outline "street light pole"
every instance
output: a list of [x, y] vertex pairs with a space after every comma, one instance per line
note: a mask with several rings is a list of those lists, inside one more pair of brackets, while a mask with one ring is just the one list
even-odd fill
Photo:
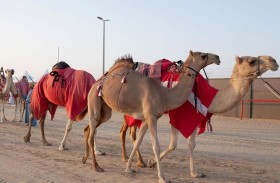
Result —
[[103, 19], [103, 18], [98, 16], [97, 18], [103, 21], [103, 75], [105, 72], [105, 22], [110, 20], [108, 19]]

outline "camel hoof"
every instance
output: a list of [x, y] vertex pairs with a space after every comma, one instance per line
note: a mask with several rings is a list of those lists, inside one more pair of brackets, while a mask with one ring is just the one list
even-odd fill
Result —
[[30, 142], [30, 138], [28, 136], [24, 136], [24, 141], [25, 143]]
[[98, 166], [96, 166], [95, 169], [96, 172], [104, 172], [104, 169]]
[[125, 172], [131, 174], [135, 173], [137, 172], [133, 169], [126, 168]]
[[62, 144], [59, 148], [60, 151], [65, 150], [69, 150], [69, 148], [68, 148], [63, 145]]
[[84, 155], [82, 158], [82, 163], [85, 164], [87, 160], [87, 159]]
[[191, 173], [191, 177], [196, 178], [202, 178], [206, 176], [205, 174], [201, 173], [194, 172], [196, 173]]
[[128, 157], [127, 159], [123, 158], [122, 161], [124, 162], [128, 162]]
[[149, 159], [148, 163], [148, 167], [151, 168], [155, 168], [156, 166], [156, 161], [155, 160], [151, 158], [152, 159]]
[[95, 155], [106, 155], [106, 153], [102, 151], [96, 150], [95, 153]]
[[141, 161], [139, 161], [138, 163], [137, 161], [137, 166], [141, 168], [143, 168], [147, 167], [146, 163]]
[[52, 146], [52, 144], [47, 142], [43, 143], [44, 146]]

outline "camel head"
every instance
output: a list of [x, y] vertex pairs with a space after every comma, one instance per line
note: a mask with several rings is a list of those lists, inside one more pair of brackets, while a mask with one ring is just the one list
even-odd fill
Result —
[[195, 52], [194, 53], [191, 49], [188, 57], [184, 63], [184, 69], [187, 69], [185, 68], [190, 67], [194, 69], [198, 72], [203, 68], [211, 64], [215, 64], [219, 65], [221, 61], [220, 60], [219, 56], [211, 53]]
[[6, 69], [5, 72], [8, 78], [12, 77], [13, 73], [14, 75], [14, 70], [12, 69]]
[[233, 73], [235, 73], [241, 76], [242, 77], [249, 77], [256, 78], [262, 74], [269, 70], [274, 71], [276, 71], [277, 70], [279, 66], [276, 61], [275, 59], [270, 56], [262, 56], [254, 57], [248, 56], [238, 57], [237, 55], [236, 60], [236, 64], [235, 64]]

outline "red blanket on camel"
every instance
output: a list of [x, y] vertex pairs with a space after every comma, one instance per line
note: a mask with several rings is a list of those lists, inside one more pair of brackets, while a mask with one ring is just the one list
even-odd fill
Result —
[[[170, 120], [170, 124], [172, 124], [175, 128], [179, 130], [185, 138], [189, 137], [195, 129], [197, 127], [199, 127], [199, 135], [205, 131], [206, 124], [212, 115], [212, 113], [208, 113], [207, 109], [210, 105], [218, 90], [212, 87], [208, 84], [207, 80], [203, 78], [203, 76], [199, 74], [196, 79], [197, 85], [197, 94], [196, 92], [197, 100], [197, 110], [195, 107], [194, 92], [191, 93], [188, 99], [184, 104], [177, 108], [173, 110], [165, 112], [169, 115]], [[179, 77], [179, 73], [174, 72], [170, 71], [169, 67], [175, 64], [163, 58], [162, 62], [161, 82], [163, 86], [168, 87], [173, 87], [178, 81]], [[129, 116], [125, 116], [127, 122], [129, 126], [137, 125], [139, 127], [142, 121], [133, 118]]]
[[94, 77], [89, 73], [85, 71], [80, 70], [76, 70], [69, 67], [65, 69], [52, 69], [60, 75], [58, 76], [52, 76], [48, 74], [42, 77], [38, 83], [35, 86], [33, 90], [30, 107], [33, 112], [36, 119], [40, 119], [48, 109], [51, 115], [51, 120], [54, 117], [57, 106], [61, 106], [66, 107], [67, 117], [72, 120], [76, 120], [76, 116], [83, 112], [87, 106], [87, 97], [88, 93], [95, 81]]

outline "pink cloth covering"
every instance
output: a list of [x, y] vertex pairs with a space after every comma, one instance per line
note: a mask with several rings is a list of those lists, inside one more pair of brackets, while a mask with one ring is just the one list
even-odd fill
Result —
[[23, 97], [26, 97], [28, 95], [29, 89], [29, 84], [25, 79], [21, 79], [20, 81], [15, 84], [15, 86], [21, 90]]
[[94, 77], [86, 71], [76, 70], [69, 67], [65, 69], [54, 69], [54, 71], [57, 71], [61, 76], [58, 77], [58, 81], [53, 82], [55, 77], [49, 74], [44, 76], [34, 87], [31, 102], [31, 109], [33, 112], [36, 119], [40, 119], [45, 112], [49, 109], [51, 116], [51, 120], [54, 117], [57, 106], [61, 106], [66, 107], [67, 117], [72, 120], [76, 120], [76, 116], [80, 114], [86, 109], [87, 105], [87, 96], [91, 87], [95, 82]]
[[[199, 134], [205, 132], [206, 122], [211, 118], [212, 114], [207, 112], [208, 107], [209, 107], [218, 90], [210, 86], [207, 81], [203, 77], [200, 73], [196, 79], [197, 85], [197, 94], [198, 101], [197, 106], [198, 110], [195, 109], [194, 97], [194, 93], [192, 93], [187, 101], [181, 106], [173, 110], [165, 112], [169, 115], [170, 120], [170, 124], [171, 124], [182, 133], [185, 138], [188, 138], [193, 132], [196, 127], [199, 127]], [[162, 66], [161, 79], [162, 84], [170, 89], [173, 85], [174, 87], [173, 82], [178, 82], [179, 77], [179, 73], [170, 72], [168, 69], [174, 63], [165, 59]], [[142, 121], [129, 116], [125, 116], [129, 126], [137, 125], [140, 128]]]
[[142, 74], [143, 75], [145, 75], [154, 79], [156, 79], [160, 80], [162, 75], [162, 72], [166, 70], [167, 70], [171, 63], [173, 64], [174, 63], [166, 59], [162, 59], [155, 62], [155, 63], [151, 65], [149, 64], [144, 64], [140, 67], [138, 72]]

